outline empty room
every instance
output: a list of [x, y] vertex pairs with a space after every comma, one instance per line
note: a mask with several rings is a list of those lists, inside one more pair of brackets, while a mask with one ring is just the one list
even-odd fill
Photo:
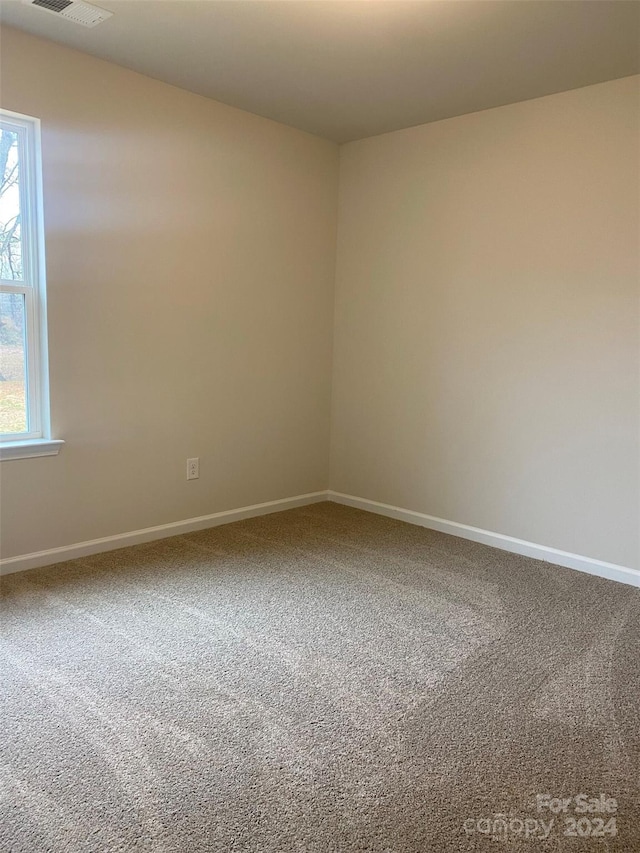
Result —
[[491, 850], [640, 852], [640, 2], [625, 0], [29, 0], [0, 1], [0, 852], [13, 853], [455, 853]]

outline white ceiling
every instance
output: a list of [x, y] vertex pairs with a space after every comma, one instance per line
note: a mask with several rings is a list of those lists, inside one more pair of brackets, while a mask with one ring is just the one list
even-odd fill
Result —
[[0, 0], [1, 22], [70, 46], [172, 84], [319, 135], [342, 142], [634, 74], [640, 71], [640, 1], [626, 0], [341, 0], [98, 0], [97, 4], [115, 15], [94, 29], [84, 28], [16, 0]]

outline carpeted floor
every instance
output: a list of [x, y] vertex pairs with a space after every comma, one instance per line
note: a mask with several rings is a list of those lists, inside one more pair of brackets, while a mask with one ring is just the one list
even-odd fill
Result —
[[356, 510], [325, 503], [3, 578], [0, 654], [0, 850], [21, 853], [75, 851], [263, 853], [440, 853], [469, 850], [640, 851], [640, 591]]

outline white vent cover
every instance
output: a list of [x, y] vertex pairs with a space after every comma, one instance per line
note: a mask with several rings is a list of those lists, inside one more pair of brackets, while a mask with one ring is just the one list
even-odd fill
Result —
[[94, 27], [114, 14], [82, 0], [23, 0], [24, 3], [86, 27]]

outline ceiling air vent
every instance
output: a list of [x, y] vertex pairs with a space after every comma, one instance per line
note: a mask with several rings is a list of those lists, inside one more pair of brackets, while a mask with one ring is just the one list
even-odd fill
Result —
[[57, 16], [86, 27], [93, 27], [111, 17], [113, 13], [79, 0], [22, 0], [28, 5], [32, 5]]

